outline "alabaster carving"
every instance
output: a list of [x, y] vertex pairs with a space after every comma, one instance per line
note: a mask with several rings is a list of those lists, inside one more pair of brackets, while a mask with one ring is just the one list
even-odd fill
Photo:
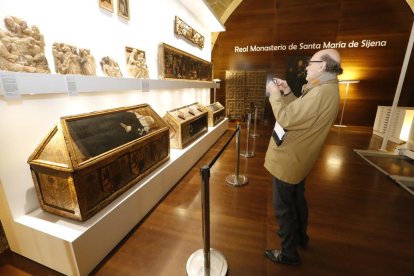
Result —
[[104, 9], [109, 10], [107, 11], [113, 12], [114, 8], [113, 10], [113, 1], [111, 0], [99, 0], [99, 6]]
[[79, 49], [79, 53], [81, 60], [81, 74], [84, 75], [95, 76], [96, 74], [96, 65], [94, 57], [90, 54], [90, 50], [88, 49]]
[[112, 77], [122, 77], [122, 74], [119, 67], [118, 63], [114, 61], [114, 60], [107, 56], [105, 57], [103, 57], [100, 62], [101, 68], [105, 76]]
[[90, 53], [89, 49], [79, 49], [79, 52], [76, 47], [68, 44], [55, 42], [53, 45], [52, 50], [54, 58], [55, 69], [56, 73], [63, 74], [71, 74], [92, 75], [92, 76], [96, 75], [96, 66], [94, 57]]
[[19, 72], [46, 73], [50, 73], [50, 71], [47, 60], [44, 54], [44, 37], [36, 26], [29, 27], [25, 21], [13, 16], [9, 16], [4, 18], [5, 25], [8, 31], [0, 30], [0, 70]]
[[142, 78], [146, 79], [149, 78], [148, 69], [147, 64], [146, 66], [145, 52], [140, 50], [129, 47], [126, 47], [126, 56], [127, 70], [130, 76], [134, 78]]
[[197, 45], [201, 48], [205, 47], [204, 46], [204, 36], [203, 36], [199, 33], [177, 16], [175, 18], [175, 33], [182, 36], [191, 42]]
[[80, 65], [80, 58], [77, 52], [76, 47], [66, 44], [62, 43], [54, 43], [52, 49], [54, 60], [55, 69], [56, 73], [65, 74], [81, 74]]
[[129, 1], [130, 0], [118, 0], [118, 15], [121, 17], [125, 18], [125, 19], [129, 20], [130, 16]]

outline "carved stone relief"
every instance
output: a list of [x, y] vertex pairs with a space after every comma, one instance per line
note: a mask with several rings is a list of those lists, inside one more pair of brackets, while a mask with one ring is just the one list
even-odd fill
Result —
[[104, 9], [109, 10], [107, 11], [113, 12], [114, 8], [113, 5], [113, 1], [111, 0], [99, 0], [99, 6]]
[[140, 50], [129, 47], [126, 47], [126, 52], [127, 70], [130, 76], [134, 78], [142, 78], [146, 79], [149, 78], [148, 69], [147, 64], [146, 66], [145, 52]]
[[53, 45], [52, 50], [54, 58], [55, 68], [56, 73], [63, 74], [79, 74], [83, 75], [96, 76], [96, 66], [94, 57], [90, 54], [90, 50], [81, 48], [80, 47], [79, 52], [76, 47], [68, 44], [55, 42]]
[[107, 56], [105, 57], [103, 57], [100, 62], [101, 67], [104, 74], [105, 75], [109, 77], [122, 77], [122, 74], [119, 67], [118, 63], [109, 57]]
[[33, 26], [29, 27], [25, 21], [13, 16], [7, 16], [4, 20], [7, 31], [0, 30], [0, 70], [19, 72], [46, 73], [50, 73], [50, 71], [47, 60], [44, 53], [44, 48], [45, 44], [43, 35], [40, 32], [38, 26]]
[[95, 76], [96, 74], [96, 65], [94, 57], [90, 54], [90, 50], [88, 49], [81, 49], [83, 48], [79, 49], [79, 54], [81, 58], [81, 74], [84, 75]]

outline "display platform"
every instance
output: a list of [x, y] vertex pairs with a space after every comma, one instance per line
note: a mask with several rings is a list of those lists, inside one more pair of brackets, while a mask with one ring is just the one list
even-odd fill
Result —
[[40, 208], [15, 220], [15, 234], [19, 241], [19, 245], [13, 251], [30, 259], [66, 275], [86, 275], [96, 267], [99, 263], [127, 234], [162, 198], [202, 156], [219, 138], [228, 128], [228, 120], [226, 119], [216, 126], [209, 128], [207, 132], [184, 149], [171, 149], [169, 160], [128, 190], [91, 218], [83, 223], [64, 218], [44, 212]]

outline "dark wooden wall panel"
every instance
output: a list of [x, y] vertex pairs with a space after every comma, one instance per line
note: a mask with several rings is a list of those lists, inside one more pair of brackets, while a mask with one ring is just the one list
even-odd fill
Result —
[[[300, 0], [272, 0], [268, 1], [244, 0], [225, 23], [226, 31], [220, 34], [213, 49], [212, 58], [215, 68], [214, 77], [223, 80], [221, 87], [217, 92], [217, 98], [221, 103], [225, 103], [225, 70], [234, 70], [254, 71], [261, 70], [268, 72], [268, 82], [272, 76], [285, 77], [287, 60], [291, 56], [312, 56], [318, 49], [304, 49], [261, 52], [235, 53], [235, 48], [251, 45], [263, 46], [284, 44], [284, 45], [304, 43], [345, 42], [368, 40], [388, 42], [385, 47], [338, 48], [343, 58], [344, 78], [350, 71], [361, 83], [350, 85], [344, 118], [344, 123], [352, 125], [362, 125], [373, 126], [377, 105], [391, 105], [395, 94], [413, 21], [414, 15], [405, 0], [322, 0], [318, 1]], [[414, 62], [412, 56], [399, 103], [400, 106], [414, 106]], [[345, 85], [341, 85], [341, 97], [345, 94]]]

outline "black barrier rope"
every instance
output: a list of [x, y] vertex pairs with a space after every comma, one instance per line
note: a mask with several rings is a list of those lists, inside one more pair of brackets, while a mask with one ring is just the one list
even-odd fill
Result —
[[228, 140], [224, 146], [220, 151], [213, 159], [210, 163], [209, 162], [208, 168], [211, 168], [217, 160], [222, 154], [228, 145], [234, 137], [240, 130], [240, 126], [241, 125], [237, 124], [236, 129], [233, 133], [231, 137]]
[[[222, 154], [237, 133], [240, 135], [240, 125], [238, 124], [235, 131], [222, 148], [209, 164], [202, 167], [200, 171], [202, 182], [201, 192], [202, 214], [202, 225], [203, 245], [203, 249], [198, 250], [192, 254], [187, 262], [187, 275], [191, 276], [194, 275], [203, 275], [200, 273], [204, 272], [204, 275], [215, 276], [224, 276], [227, 272], [227, 262], [224, 256], [220, 251], [210, 248], [210, 210], [209, 187], [210, 169]], [[200, 261], [201, 257], [203, 260], [202, 264]], [[240, 141], [236, 141], [238, 145]], [[213, 267], [210, 263], [214, 263]]]

